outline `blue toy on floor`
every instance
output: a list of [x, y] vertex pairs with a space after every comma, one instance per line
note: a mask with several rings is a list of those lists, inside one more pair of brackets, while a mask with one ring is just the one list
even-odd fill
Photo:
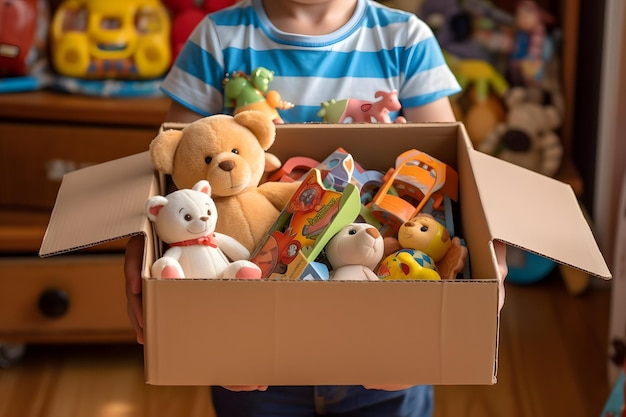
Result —
[[555, 262], [542, 256], [531, 253], [518, 248], [509, 246], [507, 249], [507, 258], [508, 272], [506, 280], [517, 284], [532, 284], [540, 281], [548, 276], [556, 266]]

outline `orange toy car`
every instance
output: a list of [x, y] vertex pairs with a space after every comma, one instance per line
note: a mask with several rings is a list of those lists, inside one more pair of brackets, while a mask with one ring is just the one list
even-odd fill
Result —
[[405, 152], [397, 157], [395, 166], [386, 173], [383, 184], [372, 200], [367, 206], [373, 216], [385, 226], [384, 235], [393, 235], [402, 224], [423, 210], [430, 200], [434, 209], [441, 209], [444, 195], [449, 196], [452, 200], [456, 200], [458, 195], [458, 175], [454, 169], [423, 152], [414, 149]]

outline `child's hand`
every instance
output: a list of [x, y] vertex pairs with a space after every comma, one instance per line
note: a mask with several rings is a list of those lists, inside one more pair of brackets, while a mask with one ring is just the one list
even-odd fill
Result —
[[143, 345], [143, 319], [142, 296], [142, 285], [141, 272], [143, 260], [144, 240], [143, 236], [138, 235], [131, 237], [126, 248], [124, 270], [126, 282], [127, 309], [129, 318], [136, 332], [137, 342]]
[[257, 391], [255, 390], [262, 391], [266, 391], [268, 388], [268, 386], [256, 385], [252, 385], [248, 386], [224, 386], [222, 387], [231, 391]]

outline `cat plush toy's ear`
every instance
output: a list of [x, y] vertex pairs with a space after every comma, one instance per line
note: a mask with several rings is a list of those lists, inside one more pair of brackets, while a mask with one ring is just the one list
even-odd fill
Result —
[[205, 180], [199, 180], [192, 188], [193, 190], [202, 192], [208, 195], [209, 196], [211, 196], [211, 187], [209, 182]]
[[146, 204], [146, 209], [145, 207], [146, 214], [150, 221], [155, 222], [160, 211], [164, 206], [168, 204], [167, 198], [160, 196], [155, 196], [150, 198]]

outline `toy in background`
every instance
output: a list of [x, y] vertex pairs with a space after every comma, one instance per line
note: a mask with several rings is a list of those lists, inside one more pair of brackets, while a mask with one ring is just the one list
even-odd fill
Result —
[[223, 9], [236, 3], [236, 0], [162, 0], [163, 3], [171, 13], [171, 41], [172, 61], [177, 57], [185, 42], [193, 30], [197, 25], [207, 14]]
[[395, 167], [388, 170], [385, 175], [383, 184], [366, 207], [374, 218], [382, 224], [381, 231], [385, 237], [392, 236], [396, 233], [401, 225], [422, 211], [436, 211], [444, 209], [444, 202], [446, 195], [456, 202], [458, 195], [458, 174], [451, 167], [423, 152], [413, 149], [404, 152], [396, 158]]
[[482, 151], [493, 155], [499, 158], [548, 176], [554, 176], [560, 167], [563, 159], [563, 148], [561, 140], [556, 131], [560, 126], [562, 118], [557, 108], [549, 104], [543, 104], [543, 90], [521, 87], [513, 87], [508, 93], [506, 99], [507, 109], [506, 120], [495, 128], [477, 148]]
[[246, 111], [233, 116], [220, 114], [202, 118], [187, 125], [182, 129], [164, 129], [150, 144], [150, 154], [153, 164], [159, 172], [170, 175], [177, 188], [190, 188], [198, 181], [203, 179], [212, 183], [212, 195], [220, 215], [216, 228], [217, 232], [231, 236], [252, 252], [265, 237], [268, 231], [299, 185], [297, 182], [260, 182], [265, 170], [267, 151], [275, 141], [276, 127], [265, 114], [255, 111]]
[[65, 0], [59, 6], [53, 17], [51, 31], [51, 54], [53, 65], [59, 74], [73, 78], [102, 80], [107, 79], [129, 80], [152, 79], [162, 76], [170, 66], [171, 54], [169, 42], [170, 22], [168, 13], [159, 0]]
[[384, 258], [376, 270], [379, 279], [403, 280], [408, 279], [427, 280], [454, 279], [464, 268], [467, 257], [467, 248], [462, 245], [459, 237], [451, 237], [447, 228], [432, 216], [425, 213], [420, 213], [401, 225], [397, 234], [397, 244], [399, 248], [396, 252]]
[[351, 223], [342, 229], [329, 240], [324, 250], [326, 258], [331, 267], [329, 280], [375, 281], [380, 280], [374, 271], [384, 254], [384, 243], [382, 235], [375, 227], [366, 223]]
[[[502, 53], [511, 42], [503, 28], [513, 23], [513, 17], [482, 0], [475, 0], [462, 2], [455, 0], [427, 0], [420, 9], [420, 15], [431, 27], [443, 49], [448, 64], [462, 88], [461, 92], [450, 98], [456, 118], [463, 122], [475, 147], [484, 139], [485, 135], [504, 119], [505, 111], [502, 97], [509, 87], [501, 69]], [[498, 45], [494, 44], [496, 37]]]
[[489, 61], [498, 71], [502, 72], [508, 64], [508, 60], [506, 59], [512, 48], [513, 41], [512, 36], [514, 21], [514, 16], [507, 11], [498, 7], [488, 0], [463, 0], [463, 7], [472, 17], [472, 38], [483, 46], [488, 53], [490, 57]]
[[473, 17], [465, 8], [461, 6], [458, 0], [426, 0], [422, 5], [419, 12], [420, 17], [431, 27], [444, 51], [461, 59], [465, 59], [480, 60], [490, 62], [490, 56], [488, 52], [481, 43], [473, 38]]
[[622, 371], [612, 389], [609, 397], [599, 417], [626, 417], [626, 382], [625, 371]]
[[261, 278], [261, 270], [257, 265], [247, 260], [251, 253], [232, 237], [215, 232], [218, 214], [215, 204], [211, 196], [211, 187], [208, 181], [201, 180], [190, 189], [177, 190], [165, 196], [156, 196], [149, 199], [146, 205], [146, 214], [155, 227], [156, 233], [162, 242], [168, 243], [169, 247], [162, 257], [156, 260], [151, 267], [152, 278], [170, 278], [174, 279], [191, 278], [231, 278], [252, 279]]
[[497, 71], [502, 73], [508, 63], [506, 55], [510, 52], [512, 44], [512, 27], [514, 20], [513, 16], [507, 12], [500, 9], [490, 2], [483, 0], [426, 0], [419, 10], [418, 14], [432, 29], [443, 50], [448, 53], [461, 59], [465, 59], [485, 61], [495, 67]]
[[394, 90], [390, 92], [380, 91], [375, 92], [375, 98], [381, 98], [375, 102], [350, 98], [338, 100], [332, 99], [326, 102], [321, 102], [321, 109], [317, 114], [325, 123], [357, 123], [361, 122], [374, 123], [392, 123], [390, 112], [399, 112], [401, 108], [397, 91]]
[[45, 85], [49, 76], [47, 58], [48, 46], [47, 40], [50, 20], [50, 13], [47, 0], [4, 0], [0, 12], [0, 92], [12, 92], [34, 90]]
[[447, 62], [462, 88], [462, 92], [452, 97], [451, 101], [456, 118], [464, 123], [470, 138], [474, 146], [479, 146], [488, 134], [500, 123], [505, 119], [506, 111], [502, 99], [509, 89], [509, 85], [504, 76], [497, 71], [488, 61], [475, 59], [461, 59], [446, 53]]
[[510, 65], [510, 77], [513, 85], [537, 85], [542, 79], [545, 64], [552, 58], [554, 46], [547, 32], [547, 25], [554, 23], [554, 18], [534, 1], [530, 0], [522, 0], [517, 5], [515, 11], [515, 29], [514, 43]]
[[234, 109], [234, 114], [248, 110], [254, 110], [259, 111], [267, 115], [270, 119], [276, 123], [284, 123], [276, 109], [287, 110], [294, 107], [293, 103], [282, 100], [281, 95], [275, 90], [269, 90], [269, 86], [274, 77], [274, 72], [264, 67], [257, 67], [249, 76], [242, 72], [236, 72], [231, 76], [227, 76], [223, 81], [225, 105]]

